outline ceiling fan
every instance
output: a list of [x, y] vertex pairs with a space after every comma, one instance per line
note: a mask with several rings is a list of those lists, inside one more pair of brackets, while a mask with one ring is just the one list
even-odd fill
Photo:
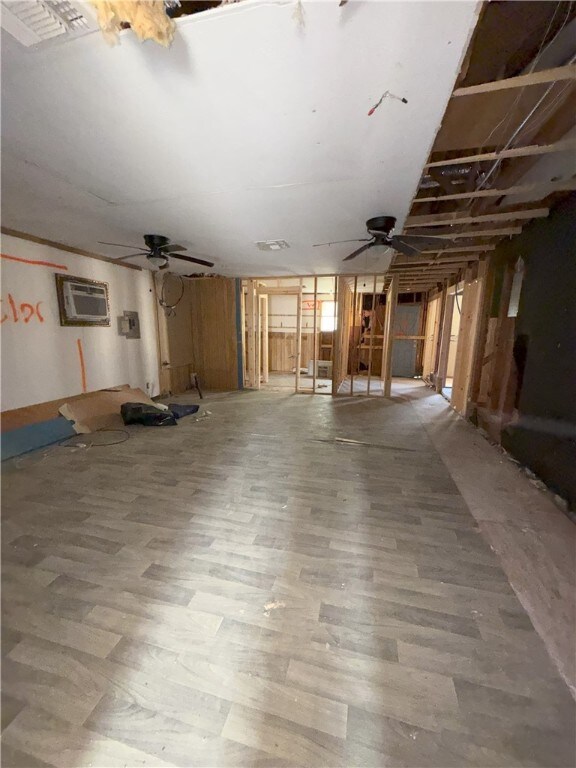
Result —
[[182, 255], [179, 252], [188, 250], [184, 247], [177, 244], [170, 244], [170, 239], [162, 235], [148, 234], [143, 236], [146, 248], [141, 248], [134, 246], [98, 241], [102, 244], [110, 246], [134, 249], [138, 249], [137, 252], [116, 259], [116, 261], [121, 261], [139, 256], [145, 256], [152, 265], [162, 269], [168, 268], [169, 264], [169, 257], [202, 265], [208, 267], [213, 267], [215, 263], [194, 257]]
[[371, 237], [362, 239], [339, 241], [317, 244], [314, 247], [350, 242], [362, 242], [366, 243], [346, 257], [344, 261], [352, 260], [372, 247], [379, 246], [389, 247], [407, 256], [417, 256], [424, 250], [440, 250], [454, 243], [450, 240], [423, 234], [397, 235], [392, 234], [397, 219], [392, 216], [380, 216], [369, 219], [366, 223], [367, 230]]

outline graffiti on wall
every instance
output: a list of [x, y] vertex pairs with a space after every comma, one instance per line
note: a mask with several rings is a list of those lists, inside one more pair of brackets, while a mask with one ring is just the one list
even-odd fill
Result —
[[6, 298], [0, 299], [1, 310], [0, 311], [0, 324], [7, 322], [5, 321], [16, 323], [22, 322], [26, 325], [32, 321], [43, 323], [44, 319], [40, 309], [43, 302], [39, 301], [34, 303], [17, 301], [10, 292]]

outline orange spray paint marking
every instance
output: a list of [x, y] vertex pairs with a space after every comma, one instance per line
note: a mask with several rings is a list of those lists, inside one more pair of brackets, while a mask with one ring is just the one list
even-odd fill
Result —
[[0, 257], [6, 259], [22, 263], [33, 265], [45, 266], [63, 270], [67, 271], [68, 267], [67, 266], [45, 261], [37, 260], [33, 260], [17, 257], [2, 253], [0, 253]]
[[8, 295], [8, 300], [13, 317], [13, 322], [18, 322], [18, 314], [16, 305], [12, 296], [9, 292]]
[[44, 322], [44, 318], [41, 314], [39, 308], [41, 303], [42, 304], [44, 302], [40, 301], [36, 303], [36, 313], [41, 323], [42, 322], [43, 323]]
[[80, 365], [82, 388], [83, 393], [87, 392], [86, 372], [85, 367], [84, 357], [81, 338], [77, 338], [77, 345]]
[[[34, 305], [24, 302], [20, 306], [20, 310], [24, 315], [24, 323], [28, 324], [34, 314]], [[27, 310], [28, 314], [26, 315]]]

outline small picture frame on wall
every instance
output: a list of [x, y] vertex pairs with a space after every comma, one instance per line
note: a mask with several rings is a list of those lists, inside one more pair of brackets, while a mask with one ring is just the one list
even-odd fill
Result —
[[55, 276], [61, 326], [110, 326], [110, 314], [108, 290], [108, 283], [58, 273]]

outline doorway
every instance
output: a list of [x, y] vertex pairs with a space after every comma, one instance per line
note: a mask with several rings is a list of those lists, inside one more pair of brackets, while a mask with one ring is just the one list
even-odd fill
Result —
[[456, 363], [456, 359], [461, 321], [463, 289], [463, 283], [459, 284], [450, 289], [449, 295], [451, 299], [450, 302], [451, 312], [450, 317], [449, 336], [445, 372], [443, 376], [442, 391], [443, 396], [450, 400], [452, 395]]

